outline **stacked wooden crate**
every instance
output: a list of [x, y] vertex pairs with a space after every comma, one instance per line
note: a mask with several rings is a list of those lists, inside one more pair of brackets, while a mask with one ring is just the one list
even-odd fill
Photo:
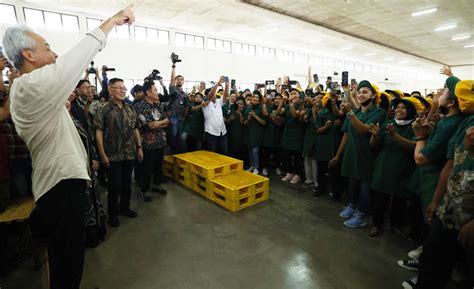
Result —
[[243, 161], [208, 151], [197, 151], [188, 153], [174, 155], [172, 160], [173, 168], [170, 173], [169, 169], [171, 161], [169, 157], [164, 163], [163, 167], [165, 174], [171, 174], [176, 181], [218, 204], [233, 212], [255, 204], [267, 200], [269, 196], [269, 179], [249, 172], [243, 171]]

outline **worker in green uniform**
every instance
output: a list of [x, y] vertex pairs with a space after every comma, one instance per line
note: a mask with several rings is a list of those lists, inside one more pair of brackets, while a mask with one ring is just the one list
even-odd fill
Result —
[[203, 93], [197, 92], [194, 96], [194, 102], [188, 102], [188, 106], [185, 112], [185, 120], [183, 128], [183, 131], [180, 136], [182, 145], [183, 152], [193, 151], [202, 149], [202, 140], [204, 132], [204, 118], [202, 110], [203, 104]]
[[341, 170], [341, 175], [347, 177], [349, 182], [348, 191], [349, 204], [340, 212], [340, 218], [349, 219], [343, 223], [347, 227], [354, 228], [366, 225], [365, 217], [369, 210], [370, 194], [370, 185], [375, 157], [375, 153], [370, 146], [370, 137], [369, 124], [381, 124], [385, 122], [386, 116], [386, 111], [376, 106], [380, 100], [380, 93], [377, 88], [365, 79], [358, 84], [356, 98], [353, 97], [352, 92], [349, 96], [349, 102], [345, 102], [341, 104], [341, 109], [346, 115], [346, 119], [342, 129], [344, 135], [335, 157], [331, 160], [330, 165], [334, 166], [343, 154]]
[[291, 88], [289, 91], [289, 98], [284, 97], [277, 109], [277, 114], [284, 113], [285, 121], [285, 126], [283, 130], [281, 141], [283, 166], [283, 170], [287, 173], [281, 180], [285, 182], [289, 181], [293, 184], [297, 184], [301, 180], [301, 176], [303, 172], [302, 157], [302, 144], [305, 126], [300, 114], [304, 109], [299, 92], [296, 88]]
[[342, 136], [341, 130], [342, 122], [340, 118], [342, 116], [339, 111], [335, 97], [331, 97], [331, 93], [324, 93], [322, 100], [322, 110], [317, 114], [316, 123], [316, 132], [318, 135], [311, 155], [317, 160], [318, 173], [317, 174], [319, 187], [314, 193], [318, 195], [326, 195], [328, 192], [328, 187], [333, 195], [336, 191], [336, 179], [339, 174], [337, 168], [331, 169], [329, 167], [329, 162], [336, 153]]
[[368, 236], [374, 237], [379, 236], [383, 229], [386, 212], [390, 205], [390, 210], [391, 229], [401, 235], [401, 230], [403, 213], [409, 194], [405, 186], [407, 181], [414, 171], [416, 167], [413, 157], [413, 152], [416, 144], [412, 140], [414, 136], [412, 126], [417, 114], [414, 104], [410, 101], [411, 97], [399, 98], [392, 100], [390, 106], [394, 108], [394, 118], [387, 121], [381, 125], [369, 124], [372, 135], [370, 141], [371, 146], [378, 151], [374, 166], [371, 183], [372, 195], [372, 202], [374, 210], [372, 215], [373, 225]]
[[282, 117], [277, 114], [277, 106], [281, 103], [282, 99], [282, 95], [278, 93], [269, 101], [266, 101], [264, 110], [262, 110], [263, 114], [267, 119], [267, 121], [264, 132], [262, 155], [261, 161], [262, 161], [262, 176], [268, 176], [269, 172], [268, 170], [269, 166], [270, 158], [272, 158], [276, 165], [277, 175], [280, 175], [279, 170], [281, 170], [280, 149], [280, 143], [283, 127], [284, 121]]
[[244, 127], [243, 123], [244, 121], [243, 114], [245, 110], [245, 99], [242, 97], [237, 98], [235, 108], [229, 116], [225, 120], [227, 127], [229, 156], [242, 160], [246, 163], [248, 162], [248, 155], [246, 152], [246, 148], [244, 145]]
[[245, 121], [243, 123], [246, 128], [247, 134], [246, 143], [248, 147], [249, 151], [250, 167], [247, 171], [251, 171], [255, 174], [259, 174], [260, 155], [259, 153], [263, 143], [264, 128], [266, 123], [266, 119], [262, 112], [262, 96], [259, 91], [255, 90], [250, 101], [250, 105], [246, 109], [243, 116]]

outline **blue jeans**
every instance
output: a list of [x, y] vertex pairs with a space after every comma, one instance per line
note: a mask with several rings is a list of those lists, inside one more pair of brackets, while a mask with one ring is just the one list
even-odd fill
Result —
[[349, 205], [355, 208], [357, 207], [360, 212], [366, 215], [369, 211], [370, 193], [370, 181], [364, 180], [357, 180], [349, 177], [348, 193]]
[[249, 154], [250, 166], [254, 168], [252, 169], [259, 169], [259, 147], [253, 147], [249, 149]]
[[210, 151], [225, 155], [227, 155], [228, 148], [227, 141], [227, 135], [217, 136], [212, 135], [208, 133], [206, 133], [206, 135], [207, 149]]
[[178, 118], [179, 117], [173, 116], [169, 118], [170, 124], [169, 122], [170, 140], [170, 146], [173, 153], [174, 154], [183, 152], [182, 146], [180, 142], [180, 137], [183, 127], [183, 121]]

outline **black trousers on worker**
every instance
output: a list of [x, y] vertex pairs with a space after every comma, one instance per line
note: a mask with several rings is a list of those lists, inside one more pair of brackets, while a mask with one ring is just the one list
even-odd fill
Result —
[[293, 150], [283, 149], [281, 153], [281, 155], [283, 163], [283, 168], [284, 172], [289, 173], [293, 173], [300, 176], [301, 177], [303, 177], [303, 161], [302, 152]]
[[460, 247], [457, 238], [459, 231], [444, 228], [441, 221], [438, 217], [433, 218], [431, 229], [424, 243], [423, 247], [423, 251], [420, 258], [420, 266], [418, 274], [418, 278], [417, 289], [444, 289], [450, 277], [451, 271], [455, 264], [459, 251], [466, 255], [466, 259], [469, 265], [470, 288], [474, 287], [474, 252], [467, 252]]
[[390, 195], [382, 192], [377, 191], [373, 191], [372, 198], [372, 205], [373, 209], [372, 216], [374, 226], [381, 229], [384, 225], [386, 211], [390, 208], [390, 213], [391, 227], [400, 228], [403, 224], [403, 213], [406, 203], [406, 199], [395, 196]]
[[85, 246], [85, 222], [86, 200], [86, 190], [87, 184], [85, 180], [75, 179], [63, 180], [42, 196], [36, 203], [36, 207], [32, 214], [30, 219], [32, 232], [34, 238], [47, 245], [50, 281], [50, 289], [79, 289], [82, 276]]
[[134, 164], [134, 161], [110, 161], [109, 174], [108, 205], [108, 216], [117, 216], [119, 211], [126, 211], [130, 209], [131, 187], [132, 172]]
[[162, 168], [163, 164], [164, 148], [144, 150], [143, 169], [143, 178], [141, 188], [141, 192], [146, 192], [150, 189], [153, 179], [155, 184], [156, 185], [161, 185], [163, 178], [163, 173]]

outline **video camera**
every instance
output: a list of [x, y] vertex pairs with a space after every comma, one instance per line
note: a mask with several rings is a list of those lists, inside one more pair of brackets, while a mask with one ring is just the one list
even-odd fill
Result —
[[[96, 74], [96, 71], [94, 67], [94, 61], [91, 61], [90, 66], [87, 71], [90, 74]], [[110, 68], [104, 65], [102, 69], [104, 71], [116, 71], [116, 69], [114, 68]]]
[[179, 59], [179, 56], [173, 52], [171, 55], [171, 59], [173, 64], [178, 63], [176, 62], [180, 62], [183, 60]]
[[157, 80], [159, 81], [163, 78], [159, 75], [160, 73], [160, 71], [156, 69], [153, 69], [151, 73], [146, 77], [143, 79], [146, 81], [150, 81]]

